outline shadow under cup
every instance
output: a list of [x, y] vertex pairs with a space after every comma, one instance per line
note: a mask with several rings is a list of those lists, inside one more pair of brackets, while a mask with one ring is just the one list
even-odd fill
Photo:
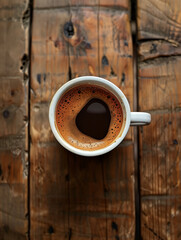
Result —
[[[103, 154], [110, 151], [118, 145], [124, 138], [129, 128], [130, 122], [130, 110], [129, 105], [126, 98], [119, 88], [112, 83], [107, 80], [101, 78], [95, 77], [79, 77], [68, 82], [61, 87], [55, 94], [50, 105], [49, 116], [50, 124], [53, 132], [56, 138], [60, 144], [73, 153], [85, 156], [95, 156]], [[98, 140], [86, 135], [79, 131], [76, 125], [75, 120], [77, 115], [89, 100], [95, 98], [103, 100], [108, 106], [110, 110], [111, 116], [111, 120], [107, 135], [102, 139]], [[121, 120], [121, 122], [117, 122]]]

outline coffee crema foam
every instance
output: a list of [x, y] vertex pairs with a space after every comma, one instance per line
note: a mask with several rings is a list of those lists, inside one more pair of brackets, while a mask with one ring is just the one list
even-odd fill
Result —
[[[57, 104], [55, 113], [56, 127], [59, 133], [64, 140], [71, 145], [79, 149], [84, 150], [92, 151], [104, 148], [112, 144], [117, 138], [122, 130], [123, 122], [123, 112], [121, 104], [115, 96], [107, 90], [99, 86], [95, 85], [84, 84], [79, 86], [74, 87], [66, 92], [64, 94], [59, 100]], [[97, 98], [102, 100], [108, 105], [111, 115], [111, 119], [108, 132], [104, 138], [100, 140], [95, 139], [82, 133], [77, 127], [75, 121], [77, 115], [88, 102], [93, 98]]]

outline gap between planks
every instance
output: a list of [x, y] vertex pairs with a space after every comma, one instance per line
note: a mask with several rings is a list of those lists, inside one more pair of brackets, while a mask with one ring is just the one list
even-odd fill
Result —
[[147, 109], [149, 110], [145, 110], [143, 111], [149, 112], [149, 113], [154, 115], [155, 114], [159, 114], [174, 113], [181, 112], [181, 107], [174, 107], [176, 108], [162, 109], [155, 109], [151, 110]]
[[145, 195], [141, 197], [142, 201], [145, 200], [156, 200], [154, 201], [159, 200], [175, 199], [180, 199], [181, 197], [181, 195], [168, 195], [162, 194], [164, 195], [158, 194], [154, 194], [156, 195]]

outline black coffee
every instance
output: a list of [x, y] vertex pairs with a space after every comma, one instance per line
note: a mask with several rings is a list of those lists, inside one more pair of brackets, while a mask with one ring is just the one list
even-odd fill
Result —
[[99, 86], [87, 84], [82, 85], [74, 87], [66, 92], [59, 100], [56, 107], [55, 117], [56, 121], [56, 126], [59, 133], [64, 139], [68, 143], [76, 148], [85, 150], [90, 151], [101, 149], [108, 146], [114, 142], [116, 138], [120, 135], [125, 121], [123, 119], [123, 110], [121, 105], [117, 98], [113, 94], [107, 90]]
[[100, 99], [96, 98], [93, 98], [86, 104], [78, 114], [76, 118], [76, 125], [79, 130], [86, 135], [91, 137], [95, 139], [101, 140], [102, 139], [107, 135], [111, 119], [111, 116], [110, 111], [108, 106], [105, 102]]

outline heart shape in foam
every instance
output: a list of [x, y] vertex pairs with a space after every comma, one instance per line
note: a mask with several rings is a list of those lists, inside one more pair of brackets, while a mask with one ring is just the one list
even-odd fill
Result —
[[81, 110], [77, 115], [76, 118], [76, 125], [79, 130], [84, 134], [93, 138], [99, 140], [103, 139], [107, 134], [108, 132], [111, 119], [111, 114], [109, 108], [105, 102], [100, 99], [96, 98], [92, 98]]

